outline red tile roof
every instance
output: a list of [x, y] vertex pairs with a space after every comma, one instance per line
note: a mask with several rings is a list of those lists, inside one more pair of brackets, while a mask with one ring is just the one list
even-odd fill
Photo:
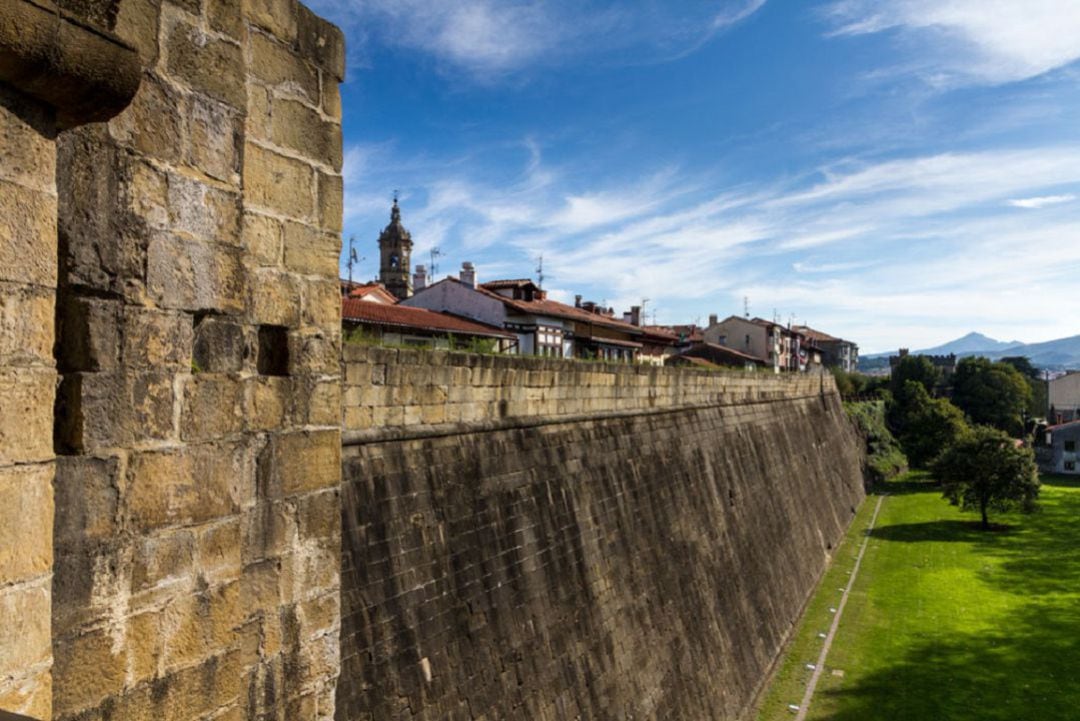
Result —
[[803, 325], [804, 326], [794, 326], [793, 330], [802, 334], [814, 341], [821, 341], [825, 342], [830, 341], [839, 341], [840, 339], [825, 333]]
[[508, 298], [493, 291], [497, 288], [515, 287], [519, 284], [533, 282], [526, 280], [499, 280], [481, 284], [477, 290], [497, 299], [509, 307], [523, 313], [561, 318], [621, 330], [633, 335], [641, 335], [642, 329], [627, 322], [548, 299], [527, 301]]
[[399, 300], [379, 283], [370, 283], [362, 285], [355, 285], [348, 291], [348, 297], [353, 298], [366, 298], [370, 296], [381, 298], [385, 303], [396, 304]]
[[429, 310], [398, 305], [386, 305], [363, 300], [358, 298], [342, 298], [342, 320], [368, 323], [376, 325], [410, 328], [438, 334], [445, 333], [506, 338], [516, 338], [513, 334], [492, 326]]

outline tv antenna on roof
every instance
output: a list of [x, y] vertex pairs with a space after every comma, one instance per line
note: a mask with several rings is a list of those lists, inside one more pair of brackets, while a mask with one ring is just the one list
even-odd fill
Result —
[[354, 266], [364, 259], [358, 256], [355, 246], [355, 236], [351, 235], [349, 239], [349, 252], [347, 264], [348, 274], [349, 289], [351, 292], [353, 281], [353, 272]]
[[744, 295], [744, 317], [749, 319], [750, 315], [750, 310], [749, 297]]
[[443, 256], [441, 249], [437, 246], [430, 249], [430, 273], [433, 282], [437, 278], [438, 268], [437, 259]]
[[543, 268], [543, 254], [540, 254], [538, 258], [538, 262], [536, 270], [537, 276], [537, 286], [542, 289], [544, 278], [545, 278]]

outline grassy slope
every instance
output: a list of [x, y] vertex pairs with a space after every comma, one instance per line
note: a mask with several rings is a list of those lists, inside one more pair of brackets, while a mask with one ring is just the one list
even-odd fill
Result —
[[[1032, 516], [1010, 515], [991, 519], [1008, 526], [1005, 531], [982, 533], [973, 514], [962, 514], [942, 500], [937, 489], [914, 474], [891, 484], [858, 577], [811, 707], [810, 719], [837, 721], [891, 719], [912, 721], [1080, 719], [1080, 482], [1044, 477], [1041, 513]], [[819, 631], [826, 631], [832, 618], [827, 608], [836, 604], [872, 510], [873, 497], [863, 507], [811, 605], [791, 649], [762, 706], [759, 721], [792, 718], [786, 704], [799, 702], [810, 674], [803, 664], [816, 661], [820, 648]]]

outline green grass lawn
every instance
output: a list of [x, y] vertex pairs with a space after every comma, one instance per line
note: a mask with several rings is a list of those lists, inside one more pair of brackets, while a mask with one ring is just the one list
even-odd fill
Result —
[[[1000, 527], [990, 533], [979, 530], [977, 514], [962, 513], [942, 499], [938, 488], [923, 476], [911, 474], [886, 485], [887, 493], [810, 708], [809, 719], [837, 721], [903, 720], [908, 721], [1051, 721], [1080, 718], [1080, 482], [1059, 477], [1044, 477], [1039, 514], [1000, 514], [990, 519]], [[789, 651], [761, 705], [758, 721], [793, 718], [787, 704], [799, 704], [811, 673], [804, 664], [816, 662], [822, 645], [819, 632], [827, 632], [837, 605], [876, 502], [872, 496], [863, 505], [807, 611]]]

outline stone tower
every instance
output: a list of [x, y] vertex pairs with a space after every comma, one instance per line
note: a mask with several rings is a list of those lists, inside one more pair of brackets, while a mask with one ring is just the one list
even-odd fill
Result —
[[412, 295], [412, 287], [410, 275], [410, 256], [413, 243], [409, 232], [404, 227], [401, 221], [400, 211], [396, 195], [391, 210], [391, 222], [381, 233], [379, 238], [380, 258], [380, 270], [379, 279], [386, 289], [400, 300], [406, 299]]

